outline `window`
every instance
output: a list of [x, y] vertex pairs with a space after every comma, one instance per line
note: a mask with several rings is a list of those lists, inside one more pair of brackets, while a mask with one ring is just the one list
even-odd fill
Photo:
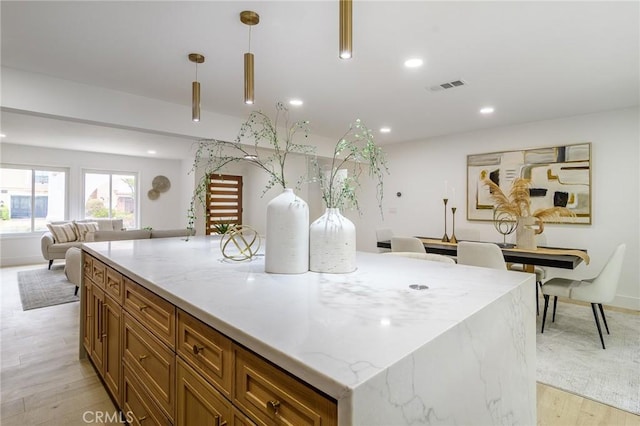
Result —
[[122, 219], [124, 228], [135, 228], [137, 225], [137, 173], [98, 172], [88, 171], [84, 173], [84, 201], [85, 219], [111, 218]]
[[0, 234], [36, 232], [46, 230], [46, 223], [65, 219], [67, 202], [67, 173], [66, 169], [36, 168], [21, 166], [9, 166], [3, 165], [0, 169]]

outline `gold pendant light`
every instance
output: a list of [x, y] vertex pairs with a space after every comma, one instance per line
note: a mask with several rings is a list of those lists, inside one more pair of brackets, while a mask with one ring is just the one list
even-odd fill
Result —
[[188, 55], [190, 61], [196, 63], [196, 76], [195, 81], [192, 82], [192, 119], [195, 123], [200, 121], [200, 83], [198, 82], [197, 69], [198, 64], [205, 62], [205, 58], [203, 55], [196, 53], [192, 53]]
[[339, 5], [340, 10], [339, 21], [339, 57], [342, 59], [348, 59], [352, 58], [352, 0], [340, 0]]
[[240, 19], [242, 23], [249, 26], [249, 51], [244, 54], [244, 100], [245, 104], [254, 104], [254, 56], [251, 52], [251, 27], [259, 23], [259, 16], [256, 12], [250, 11], [244, 11], [240, 13]]

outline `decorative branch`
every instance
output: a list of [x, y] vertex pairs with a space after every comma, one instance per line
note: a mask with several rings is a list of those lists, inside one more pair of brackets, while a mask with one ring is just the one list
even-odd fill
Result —
[[[307, 145], [294, 143], [294, 139], [300, 132], [307, 139], [309, 131], [308, 121], [298, 121], [289, 127], [289, 120], [288, 109], [280, 101], [276, 105], [276, 115], [273, 121], [261, 111], [253, 111], [240, 128], [239, 134], [234, 142], [230, 142], [213, 139], [198, 140], [194, 161], [190, 173], [194, 173], [202, 167], [204, 174], [199, 181], [194, 190], [188, 214], [188, 229], [193, 229], [196, 220], [195, 209], [198, 203], [204, 207], [207, 215], [206, 196], [210, 175], [220, 174], [225, 167], [230, 164], [244, 162], [259, 168], [267, 174], [269, 178], [262, 195], [275, 186], [288, 187], [289, 183], [285, 176], [285, 167], [287, 156], [291, 153], [306, 154], [315, 154], [315, 147]], [[279, 132], [278, 124], [283, 116], [286, 128], [285, 132]], [[298, 184], [304, 180], [300, 177]]]
[[[369, 176], [376, 181], [376, 195], [381, 214], [382, 210], [383, 187], [384, 173], [388, 174], [388, 169], [382, 148], [375, 144], [372, 132], [358, 119], [357, 119], [335, 145], [331, 163], [328, 169], [320, 166], [316, 157], [313, 163], [316, 179], [320, 185], [323, 200], [327, 208], [338, 208], [353, 207], [360, 211], [356, 192], [360, 186], [360, 178], [365, 168], [367, 168]], [[346, 176], [342, 171], [346, 170]]]

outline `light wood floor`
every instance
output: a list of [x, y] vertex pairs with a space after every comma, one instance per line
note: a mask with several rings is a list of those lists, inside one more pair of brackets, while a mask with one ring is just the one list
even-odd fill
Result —
[[[26, 267], [0, 268], [0, 403], [0, 422], [1, 426], [113, 424], [118, 422], [96, 421], [98, 416], [113, 415], [115, 408], [89, 362], [78, 360], [78, 331], [79, 303], [72, 303], [28, 311], [22, 311], [17, 284], [17, 271]], [[623, 426], [640, 425], [640, 417], [539, 383], [537, 389], [538, 425], [551, 426], [571, 426], [602, 425]], [[34, 267], [46, 267], [42, 264]]]

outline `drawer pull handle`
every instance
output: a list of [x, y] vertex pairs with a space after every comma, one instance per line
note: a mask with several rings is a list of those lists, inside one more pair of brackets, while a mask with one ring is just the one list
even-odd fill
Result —
[[204, 350], [204, 347], [200, 345], [194, 344], [193, 347], [193, 352], [196, 356], [197, 355], [203, 350]]
[[278, 414], [280, 403], [280, 401], [276, 400], [272, 400], [267, 402], [267, 408], [271, 408], [274, 410], [274, 414]]
[[141, 305], [140, 307], [139, 305], [139, 310], [142, 311], [143, 311], [149, 307], [146, 305]]
[[227, 421], [222, 421], [224, 422], [220, 423], [220, 416], [216, 415], [215, 414], [214, 421], [214, 426], [226, 426], [228, 424]]
[[138, 419], [138, 420], [140, 423], [144, 421], [145, 419], [146, 421], [147, 416], [143, 416], [139, 418]]
[[102, 338], [106, 338], [107, 337], [107, 333], [103, 333], [102, 336]]
[[113, 281], [109, 283], [109, 287], [114, 287], [118, 285], [118, 282], [113, 282]]
[[149, 356], [145, 355], [140, 355], [139, 357], [139, 361], [141, 362]]

